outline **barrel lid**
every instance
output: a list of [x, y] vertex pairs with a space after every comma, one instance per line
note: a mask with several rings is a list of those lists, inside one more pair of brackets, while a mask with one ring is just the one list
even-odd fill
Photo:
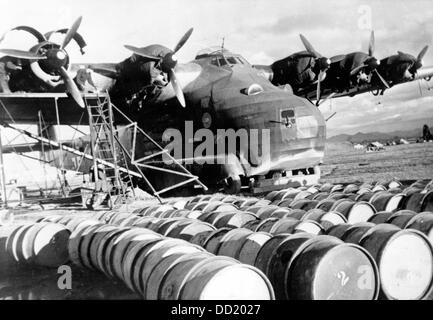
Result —
[[367, 222], [371, 216], [372, 216], [377, 212], [371, 204], [364, 201], [360, 201], [355, 203], [350, 210], [347, 216], [348, 223], [352, 223], [353, 224], [359, 222]]
[[401, 193], [396, 193], [398, 194], [394, 194], [388, 201], [385, 207], [385, 211], [393, 211], [399, 208], [402, 202], [405, 197], [405, 194]]
[[49, 223], [42, 228], [36, 235], [33, 246], [36, 264], [51, 267], [57, 267], [67, 261], [69, 257], [68, 252], [68, 244], [70, 232], [65, 226], [59, 224]]
[[334, 247], [322, 258], [317, 268], [314, 279], [313, 290], [313, 299], [322, 300], [373, 300], [377, 298], [379, 287], [378, 275], [374, 260], [361, 248], [352, 244], [345, 243]]
[[200, 294], [200, 300], [254, 300], [274, 300], [275, 298], [272, 286], [267, 278], [257, 269], [247, 265], [244, 264], [240, 265], [233, 265], [225, 267], [212, 276], [205, 286]]
[[[377, 298], [379, 290], [379, 279], [376, 265], [373, 259], [366, 250], [355, 244], [345, 243], [339, 239], [325, 235], [321, 235], [308, 240], [301, 245], [295, 253], [290, 261], [285, 273], [285, 278], [288, 285], [290, 277], [292, 279], [287, 287], [287, 289], [293, 290], [293, 277], [307, 268], [314, 273], [309, 280], [308, 286], [311, 290], [311, 294], [310, 298], [316, 300], [373, 300]], [[300, 279], [296, 277], [294, 280], [297, 283]], [[293, 296], [296, 298], [296, 291]]]
[[324, 230], [322, 226], [317, 222], [312, 220], [302, 220], [295, 228], [295, 232], [304, 232], [316, 235], [322, 234]]
[[331, 227], [335, 225], [337, 225], [347, 223], [347, 219], [341, 214], [339, 212], [329, 211], [331, 212], [327, 212], [321, 217], [320, 222], [326, 231], [327, 230]]
[[382, 290], [388, 298], [402, 300], [421, 299], [426, 297], [432, 289], [433, 279], [433, 249], [431, 244], [427, 238], [421, 233], [415, 230], [406, 229], [396, 232], [387, 242], [383, 250], [378, 264], [380, 272], [382, 286]]
[[186, 216], [187, 218], [196, 219], [202, 214], [202, 212], [198, 210], [191, 210], [187, 216]]
[[239, 213], [235, 213], [227, 222], [227, 226], [232, 227], [240, 227], [246, 223], [248, 221], [255, 220], [259, 218], [254, 214], [249, 212], [237, 212]]
[[178, 299], [182, 297], [182, 292], [186, 283], [192, 278], [194, 278], [196, 274], [201, 272], [202, 269], [208, 266], [212, 268], [217, 268], [221, 266], [227, 265], [240, 264], [240, 262], [230, 257], [222, 256], [214, 256], [207, 258], [205, 258], [197, 263], [190, 269], [187, 272], [183, 277], [178, 288], [178, 292], [176, 292], [174, 298]]
[[192, 237], [200, 233], [207, 232], [207, 231], [211, 232], [217, 229], [212, 225], [208, 223], [202, 222], [196, 222], [190, 224], [183, 227], [179, 234], [179, 237], [183, 239], [187, 240], [186, 238], [190, 239]]

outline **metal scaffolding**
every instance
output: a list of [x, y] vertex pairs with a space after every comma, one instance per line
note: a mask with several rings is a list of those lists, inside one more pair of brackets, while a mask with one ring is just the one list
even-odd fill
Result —
[[[144, 181], [156, 198], [162, 203], [160, 195], [166, 192], [190, 183], [195, 183], [205, 190], [208, 188], [194, 175], [185, 168], [182, 163], [170, 155], [168, 151], [161, 146], [131, 119], [112, 103], [108, 92], [99, 94], [87, 94], [83, 95], [86, 105], [88, 117], [88, 123], [90, 134], [89, 141], [84, 150], [78, 150], [74, 145], [70, 145], [60, 139], [56, 140], [44, 134], [45, 127], [41, 112], [38, 113], [38, 118], [34, 122], [38, 121], [40, 126], [38, 135], [17, 127], [16, 123], [7, 107], [2, 101], [0, 93], [0, 105], [9, 119], [3, 120], [2, 125], [13, 130], [26, 137], [36, 140], [40, 145], [42, 153], [46, 152], [45, 145], [52, 150], [59, 150], [60, 154], [59, 162], [60, 170], [64, 171], [64, 161], [66, 152], [80, 157], [75, 169], [79, 171], [84, 160], [92, 161], [93, 176], [94, 180], [93, 193], [99, 192], [96, 187], [99, 177], [98, 170], [103, 168], [105, 176], [111, 181], [111, 188], [108, 193], [110, 197], [115, 196], [116, 203], [124, 203], [134, 193], [133, 178]], [[181, 182], [156, 190], [143, 171], [154, 170], [179, 176], [185, 179]], [[146, 156], [136, 159], [136, 145], [143, 142], [148, 140], [158, 151]], [[175, 170], [149, 164], [145, 161], [164, 154], [175, 166]], [[63, 98], [62, 94], [43, 94], [43, 99], [53, 98], [56, 115], [57, 137], [59, 137], [61, 123], [59, 110], [58, 99]], [[119, 132], [121, 130], [132, 130], [132, 148], [128, 148], [119, 137]], [[5, 176], [3, 164], [3, 152], [0, 151], [0, 157], [2, 193], [4, 197], [3, 205], [7, 205], [5, 186]], [[19, 94], [15, 96], [25, 99], [38, 99], [38, 95]], [[114, 123], [122, 123], [123, 127], [118, 129]], [[114, 119], [114, 112], [121, 119]], [[4, 149], [0, 139], [0, 149]], [[37, 160], [44, 162], [45, 158]], [[89, 185], [83, 187], [89, 189]], [[29, 149], [33, 151], [31, 145]]]

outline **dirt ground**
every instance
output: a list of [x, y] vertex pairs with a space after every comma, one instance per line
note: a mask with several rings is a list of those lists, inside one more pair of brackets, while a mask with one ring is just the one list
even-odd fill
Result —
[[394, 179], [402, 181], [406, 180], [433, 179], [433, 143], [424, 143], [404, 145], [389, 146], [385, 146], [385, 150], [376, 152], [367, 152], [363, 150], [356, 150], [348, 144], [340, 143], [338, 144], [328, 144], [325, 155], [324, 163], [321, 167], [321, 182], [340, 183], [347, 183], [359, 181], [364, 182], [388, 182]]

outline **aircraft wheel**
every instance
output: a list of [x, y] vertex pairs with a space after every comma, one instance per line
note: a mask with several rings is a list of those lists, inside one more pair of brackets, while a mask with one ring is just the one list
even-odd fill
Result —
[[239, 176], [230, 176], [224, 180], [224, 189], [225, 193], [230, 194], [235, 194], [240, 193], [241, 189], [241, 180]]

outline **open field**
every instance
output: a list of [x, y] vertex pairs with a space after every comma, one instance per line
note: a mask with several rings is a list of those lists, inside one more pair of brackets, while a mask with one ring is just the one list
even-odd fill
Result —
[[405, 145], [386, 146], [384, 151], [366, 153], [364, 150], [356, 150], [348, 144], [342, 143], [328, 143], [327, 149], [325, 155], [324, 163], [321, 167], [322, 173], [321, 182], [340, 183], [346, 183], [358, 181], [367, 182], [371, 182], [375, 181], [384, 182], [394, 179], [405, 180], [432, 179], [433, 175], [433, 143], [425, 143]]

